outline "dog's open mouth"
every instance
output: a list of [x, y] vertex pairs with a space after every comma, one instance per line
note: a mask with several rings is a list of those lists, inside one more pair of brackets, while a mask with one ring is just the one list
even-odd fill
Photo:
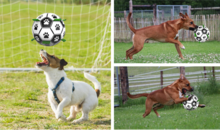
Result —
[[49, 63], [50, 62], [46, 59], [48, 58], [45, 58], [42, 54], [40, 55], [43, 61], [44, 62], [37, 62], [38, 67], [39, 66], [48, 65]]
[[185, 95], [188, 90], [184, 88], [181, 90], [183, 91], [181, 92]]

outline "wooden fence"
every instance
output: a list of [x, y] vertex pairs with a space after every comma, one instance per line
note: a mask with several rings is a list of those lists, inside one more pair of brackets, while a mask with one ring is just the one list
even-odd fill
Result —
[[[193, 19], [195, 24], [198, 25], [203, 25], [209, 28], [210, 32], [210, 37], [209, 41], [215, 40], [216, 41], [220, 41], [220, 14], [211, 14], [209, 15], [191, 15], [190, 18]], [[114, 41], [117, 42], [132, 42], [131, 37], [132, 37], [132, 33], [127, 25], [126, 21], [127, 20], [123, 17], [119, 18], [114, 18]], [[158, 18], [154, 21], [152, 17], [152, 19], [144, 18], [146, 19], [140, 18], [135, 18], [133, 22], [136, 29], [142, 28], [147, 26], [158, 25], [169, 20], [176, 19], [180, 18], [179, 17], [169, 18], [164, 18], [160, 17], [162, 18]], [[179, 40], [182, 41], [195, 41], [193, 32], [192, 31], [184, 30], [183, 29], [179, 31]]]

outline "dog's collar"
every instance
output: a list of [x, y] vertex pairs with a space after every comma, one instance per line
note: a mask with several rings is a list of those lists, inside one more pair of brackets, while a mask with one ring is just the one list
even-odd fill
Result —
[[[53, 91], [54, 98], [59, 105], [60, 101], [57, 96], [56, 94], [56, 90], [64, 80], [64, 77], [62, 77], [58, 82], [55, 87], [56, 88], [51, 89], [52, 93]], [[72, 93], [75, 89], [74, 84], [72, 81]]]

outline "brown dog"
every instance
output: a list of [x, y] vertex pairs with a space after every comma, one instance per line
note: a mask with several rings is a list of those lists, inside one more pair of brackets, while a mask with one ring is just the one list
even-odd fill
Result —
[[[157, 116], [160, 117], [160, 116], [157, 111], [159, 109], [164, 107], [164, 105], [171, 105], [181, 103], [188, 100], [188, 98], [186, 98], [183, 96], [186, 92], [187, 91], [193, 91], [193, 89], [190, 85], [190, 83], [181, 73], [180, 78], [170, 85], [159, 90], [157, 90], [148, 94], [148, 93], [139, 94], [135, 95], [131, 95], [130, 93], [127, 93], [128, 97], [132, 98], [147, 97], [145, 104], [146, 108], [145, 112], [143, 115], [143, 117], [145, 117], [150, 114], [153, 105], [155, 105], [153, 109]], [[202, 104], [199, 104], [199, 107], [203, 108], [206, 105]]]
[[126, 21], [127, 21], [127, 23], [132, 32], [134, 33], [132, 41], [133, 41], [133, 46], [129, 49], [126, 52], [126, 60], [129, 56], [130, 59], [133, 59], [133, 55], [137, 53], [142, 50], [145, 41], [148, 40], [153, 40], [161, 42], [165, 42], [174, 43], [177, 51], [179, 55], [182, 59], [184, 59], [181, 52], [179, 47], [181, 47], [182, 49], [186, 49], [185, 48], [181, 42], [180, 42], [176, 36], [178, 34], [178, 30], [182, 29], [191, 30], [193, 31], [194, 29], [198, 28], [198, 26], [194, 24], [193, 20], [188, 17], [187, 13], [184, 14], [180, 13], [179, 14], [181, 18], [179, 19], [174, 20], [165, 22], [159, 25], [150, 26], [139, 29], [136, 30], [130, 23], [130, 18], [132, 14], [133, 13], [129, 13], [129, 14]]

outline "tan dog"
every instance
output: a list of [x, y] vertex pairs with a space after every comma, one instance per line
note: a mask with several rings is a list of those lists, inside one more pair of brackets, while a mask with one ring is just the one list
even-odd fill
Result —
[[[181, 74], [180, 78], [170, 85], [159, 90], [157, 90], [148, 94], [148, 93], [139, 94], [135, 95], [131, 95], [130, 93], [127, 93], [128, 97], [132, 98], [147, 97], [145, 104], [146, 108], [145, 112], [143, 115], [143, 117], [145, 117], [150, 114], [153, 105], [155, 105], [153, 109], [157, 116], [160, 117], [160, 116], [157, 111], [159, 109], [164, 107], [164, 105], [171, 105], [181, 103], [188, 100], [188, 99], [192, 97], [185, 98], [183, 95], [187, 92], [185, 91], [193, 91], [193, 89], [190, 85], [190, 82]], [[202, 104], [199, 104], [199, 107], [203, 108], [206, 105]]]
[[179, 14], [181, 18], [179, 19], [174, 20], [165, 22], [159, 25], [150, 26], [139, 29], [136, 30], [130, 23], [130, 18], [132, 14], [133, 13], [129, 13], [129, 14], [126, 21], [127, 21], [127, 23], [132, 32], [134, 33], [132, 41], [133, 41], [133, 46], [129, 49], [126, 52], [126, 60], [129, 56], [130, 59], [133, 59], [133, 55], [137, 53], [142, 50], [145, 41], [148, 40], [153, 40], [161, 42], [165, 42], [174, 43], [177, 51], [179, 55], [182, 59], [184, 59], [181, 52], [179, 47], [181, 47], [182, 49], [186, 49], [185, 48], [181, 42], [180, 42], [176, 36], [178, 34], [178, 30], [182, 29], [191, 30], [193, 31], [194, 29], [198, 28], [198, 26], [194, 24], [193, 20], [188, 17], [187, 13], [184, 14], [180, 13]]

